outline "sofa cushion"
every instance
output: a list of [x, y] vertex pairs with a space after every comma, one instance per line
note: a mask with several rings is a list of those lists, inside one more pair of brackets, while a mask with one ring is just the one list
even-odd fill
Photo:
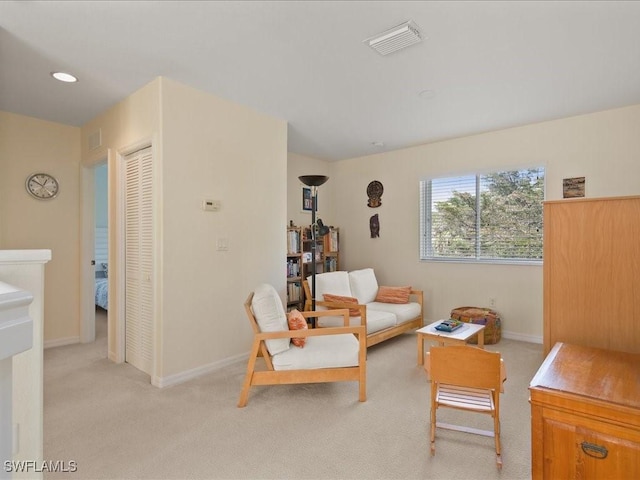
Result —
[[[336, 271], [317, 274], [316, 277], [316, 300], [323, 300], [324, 293], [352, 297], [349, 281], [349, 274], [345, 271]], [[313, 280], [311, 276], [308, 276], [307, 279], [310, 290], [313, 291]]]
[[[296, 308], [287, 313], [287, 318], [289, 330], [303, 330], [308, 328], [306, 320], [302, 314]], [[306, 337], [295, 337], [290, 340], [294, 345], [301, 348], [305, 346], [306, 341]]]
[[[368, 335], [396, 325], [397, 323], [397, 318], [392, 312], [380, 310], [371, 310], [367, 304], [366, 316], [367, 320], [366, 333]], [[331, 317], [322, 317], [318, 318], [318, 325], [321, 327], [335, 327], [344, 326], [343, 317]], [[349, 324], [351, 326], [356, 326], [361, 324], [361, 316], [356, 317], [350, 317]]]
[[[288, 326], [287, 319], [282, 302], [274, 287], [268, 284], [261, 284], [255, 289], [251, 305], [255, 317], [261, 332], [288, 331]], [[290, 343], [290, 338], [283, 338], [281, 339], [270, 339], [265, 341], [268, 350], [271, 355], [275, 355], [289, 349]]]
[[275, 370], [318, 369], [323, 368], [358, 366], [359, 342], [354, 334], [339, 334], [337, 335], [313, 336], [308, 338], [304, 349], [291, 348], [272, 357], [273, 366]]
[[[353, 305], [358, 305], [358, 300], [354, 297], [343, 296], [339, 295], [335, 295], [328, 293], [324, 293], [323, 297], [324, 301], [331, 302]], [[359, 316], [361, 311], [357, 308], [349, 308], [349, 316]]]
[[375, 301], [376, 302], [399, 304], [403, 304], [408, 303], [410, 298], [411, 286], [399, 287], [379, 286]]
[[[414, 319], [419, 316], [421, 311], [420, 304], [416, 302], [411, 302], [404, 304], [396, 304], [376, 302], [373, 302], [367, 305], [367, 311], [379, 311], [393, 313], [397, 319], [397, 324], [401, 324]], [[369, 313], [367, 313], [368, 317]]]
[[365, 268], [367, 269], [355, 270], [348, 273], [352, 297], [355, 296], [360, 304], [367, 304], [374, 301], [378, 290], [378, 284], [373, 268]]

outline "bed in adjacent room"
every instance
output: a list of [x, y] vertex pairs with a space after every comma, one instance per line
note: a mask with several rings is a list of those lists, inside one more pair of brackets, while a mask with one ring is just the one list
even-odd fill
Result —
[[108, 304], [108, 228], [97, 226], [95, 230], [95, 273], [95, 304], [103, 309], [107, 310]]
[[95, 278], [95, 304], [103, 309], [107, 310], [108, 306], [108, 278]]

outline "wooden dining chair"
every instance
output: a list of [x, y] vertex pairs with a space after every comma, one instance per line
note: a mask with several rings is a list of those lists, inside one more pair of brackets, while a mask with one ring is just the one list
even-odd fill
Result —
[[[430, 449], [433, 456], [435, 452], [435, 440], [436, 428], [441, 428], [488, 436], [495, 438], [496, 461], [499, 470], [502, 466], [500, 443], [500, 393], [505, 375], [499, 352], [493, 352], [469, 345], [458, 346], [432, 346], [429, 355], [429, 374], [431, 381]], [[481, 430], [474, 428], [437, 422], [436, 413], [439, 407], [451, 408], [490, 415], [493, 419], [494, 426], [493, 431]]]

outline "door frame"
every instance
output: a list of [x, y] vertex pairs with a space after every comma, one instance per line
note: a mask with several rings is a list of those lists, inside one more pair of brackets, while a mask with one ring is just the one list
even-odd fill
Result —
[[89, 165], [81, 165], [81, 177], [80, 194], [81, 234], [80, 245], [81, 249], [80, 268], [80, 342], [85, 343], [95, 342], [95, 301], [94, 297], [95, 273], [95, 265], [90, 264], [95, 258], [95, 168], [106, 163], [109, 170], [108, 163], [109, 151], [106, 155]]

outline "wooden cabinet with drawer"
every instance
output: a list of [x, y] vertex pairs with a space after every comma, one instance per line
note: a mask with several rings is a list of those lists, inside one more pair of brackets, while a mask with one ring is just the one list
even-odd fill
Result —
[[560, 343], [556, 343], [530, 384], [530, 392], [532, 432], [532, 479], [542, 479], [623, 480], [640, 478], [640, 355]]

